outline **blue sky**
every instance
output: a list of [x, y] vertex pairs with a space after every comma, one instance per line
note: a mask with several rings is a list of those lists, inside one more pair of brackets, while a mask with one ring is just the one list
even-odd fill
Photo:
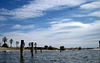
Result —
[[2, 43], [3, 45], [2, 39], [5, 35], [8, 39], [8, 42], [7, 42], [9, 45], [9, 40], [12, 39], [14, 40], [13, 45], [14, 46], [15, 46], [15, 42], [18, 41], [25, 40], [26, 46], [28, 46], [28, 42], [37, 42], [38, 46], [42, 46], [46, 45], [50, 46], [51, 45], [57, 47], [62, 46], [62, 45], [66, 47], [80, 47], [78, 46], [85, 47], [98, 47], [98, 42], [100, 39], [100, 0], [63, 0], [27, 0], [10, 0], [4, 1], [6, 0], [0, 0], [0, 39], [1, 39], [0, 43]]

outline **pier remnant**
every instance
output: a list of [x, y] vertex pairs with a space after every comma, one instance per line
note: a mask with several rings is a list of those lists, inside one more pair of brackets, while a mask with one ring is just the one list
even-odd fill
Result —
[[65, 49], [65, 47], [64, 46], [60, 46], [60, 52], [64, 51]]
[[31, 44], [31, 54], [33, 58], [34, 55], [34, 50], [33, 41]]
[[41, 54], [42, 52], [42, 47], [40, 50]]
[[24, 47], [25, 45], [24, 40], [21, 40], [20, 51], [20, 57], [23, 58], [24, 54]]
[[35, 42], [34, 46], [35, 44], [35, 53], [37, 53], [37, 43]]
[[62, 52], [61, 47], [60, 48], [60, 52]]

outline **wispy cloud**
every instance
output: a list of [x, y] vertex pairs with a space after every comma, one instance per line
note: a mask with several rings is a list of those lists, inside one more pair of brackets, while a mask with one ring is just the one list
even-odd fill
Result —
[[[46, 45], [47, 44], [47, 45], [52, 45], [52, 46], [61, 46], [61, 45], [64, 45], [66, 47], [66, 46], [69, 46], [69, 47], [75, 47], [75, 46], [86, 46], [87, 45], [87, 46], [90, 44], [94, 47], [95, 46], [96, 47], [97, 46], [96, 43], [97, 41], [100, 40], [99, 36], [100, 37], [99, 33], [100, 34], [99, 30], [100, 31], [100, 20], [98, 18], [97, 21], [93, 21], [93, 20], [95, 20], [97, 17], [100, 17], [99, 7], [98, 6], [100, 6], [98, 5], [100, 3], [99, 1], [98, 2], [97, 1], [96, 2], [91, 2], [86, 4], [86, 5], [85, 2], [87, 2], [88, 0], [50, 0], [49, 2], [48, 0], [32, 0], [32, 1], [28, 2], [29, 4], [26, 4], [19, 8], [13, 9], [12, 10], [4, 9], [4, 8], [0, 9], [0, 15], [2, 15], [0, 16], [1, 18], [0, 18], [2, 20], [8, 19], [6, 17], [8, 17], [10, 20], [9, 21], [11, 20], [12, 21], [12, 19], [27, 19], [27, 20], [24, 21], [24, 20], [23, 20], [24, 22], [22, 23], [21, 21], [20, 23], [19, 22], [16, 22], [17, 20], [14, 20], [15, 22], [9, 22], [9, 24], [12, 24], [12, 25], [9, 25], [9, 28], [6, 25], [5, 28], [11, 29], [12, 32], [8, 32], [8, 31], [4, 32], [1, 33], [2, 36], [0, 36], [0, 38], [2, 39], [2, 37], [6, 36], [9, 39], [10, 38], [14, 39], [14, 40], [20, 41], [20, 40], [25, 40], [25, 43], [26, 43], [26, 47], [28, 44], [27, 43], [32, 41], [32, 42], [37, 42], [40, 47], [41, 43], [42, 43], [42, 46]], [[69, 7], [73, 7], [73, 9], [70, 11], [67, 9], [68, 11], [67, 15], [64, 14], [64, 15], [62, 14], [61, 15], [63, 15], [63, 16], [59, 16], [57, 17], [56, 15], [54, 18], [51, 18], [49, 20], [46, 21], [45, 18], [47, 18], [48, 17], [48, 15], [46, 17], [42, 15], [45, 15], [46, 14], [46, 11], [55, 11], [55, 10], [57, 11], [57, 10], [60, 10], [59, 12], [65, 13], [66, 12], [66, 9], [63, 8], [69, 8]], [[92, 19], [92, 17], [91, 16], [96, 17], [96, 18], [93, 19], [92, 22], [89, 23], [83, 23], [83, 21], [79, 21], [79, 20], [84, 20], [84, 17], [91, 18]], [[38, 22], [34, 22], [32, 21], [32, 22], [29, 22], [27, 21], [28, 20], [28, 18], [36, 18], [36, 17], [40, 17], [43, 16], [43, 20], [40, 19], [36, 19]], [[43, 21], [43, 23], [42, 23], [43, 27], [40, 28], [35, 28], [35, 25], [32, 24], [35, 24], [39, 26], [41, 26], [41, 22], [40, 21]], [[93, 8], [91, 8], [91, 10], [88, 8], [93, 6]], [[79, 19], [76, 19], [75, 17], [78, 17]], [[45, 27], [47, 25], [48, 27], [45, 28], [42, 28]], [[6, 22], [5, 24], [8, 24], [8, 22]], [[89, 0], [89, 1], [93, 1], [93, 0]], [[0, 26], [3, 27], [4, 25]], [[80, 6], [80, 9], [78, 8]], [[76, 15], [73, 15], [75, 13]], [[82, 19], [80, 17], [83, 17]], [[23, 31], [26, 31], [26, 32], [23, 32]], [[14, 23], [16, 22], [17, 24]], [[62, 9], [64, 9], [63, 11]], [[29, 19], [31, 21], [31, 19]], [[26, 23], [25, 21], [27, 21]], [[36, 29], [34, 30], [34, 28]], [[77, 6], [77, 7], [74, 6]]]
[[94, 17], [100, 17], [100, 11], [94, 11], [96, 12], [87, 13], [89, 14], [85, 14], [81, 15], [83, 14], [77, 14], [79, 15], [75, 14], [72, 16], [74, 17], [89, 17], [93, 16]]
[[16, 24], [18, 25], [15, 25], [11, 28], [14, 29], [31, 29], [35, 27], [34, 25], [22, 25]]
[[72, 21], [72, 19], [66, 19], [56, 18], [52, 21], [48, 23], [50, 24], [54, 24], [66, 22]]
[[90, 16], [100, 17], [100, 11], [97, 11], [93, 12], [87, 15]]
[[76, 17], [86, 17], [86, 15], [82, 14], [84, 15], [80, 14], [75, 14], [71, 16]]
[[[86, 46], [84, 45], [89, 44], [92, 42], [97, 42], [100, 38], [99, 39], [100, 35], [97, 34], [100, 34], [100, 22], [99, 20], [97, 21], [92, 22], [94, 23], [87, 24], [83, 24], [85, 23], [71, 21], [66, 23], [62, 22], [64, 23], [59, 22], [61, 23], [55, 23], [54, 25], [54, 23], [51, 25], [52, 26], [46, 29], [36, 30], [31, 30], [31, 31], [26, 33], [18, 32], [14, 32], [4, 33], [3, 35], [20, 41], [22, 39], [24, 39], [26, 43], [26, 44], [30, 41], [34, 41], [38, 43], [38, 45], [41, 45], [42, 42], [42, 46], [46, 44], [49, 45], [53, 45], [58, 46], [62, 45], [66, 46], [67, 45], [71, 45], [68, 47], [81, 46]], [[90, 47], [94, 46], [92, 47], [98, 46], [94, 43], [90, 44], [93, 46]], [[83, 43], [85, 44], [82, 44]]]
[[96, 1], [94, 3], [94, 1], [84, 4], [80, 6], [79, 10], [82, 10], [80, 11], [79, 11], [78, 15], [77, 13], [72, 15], [74, 17], [92, 17], [90, 16], [96, 17], [100, 17], [100, 1], [98, 0]]
[[100, 11], [93, 11], [95, 12], [91, 12], [82, 14], [73, 14], [72, 17], [92, 17], [90, 16], [96, 17], [100, 17]]
[[[85, 2], [85, 0], [49, 0], [51, 1], [45, 0], [33, 0], [35, 1], [30, 1], [29, 4], [23, 6], [19, 8], [11, 10], [2, 11], [1, 14], [5, 15], [9, 15], [13, 17], [10, 18], [15, 19], [19, 19], [17, 18], [21, 19], [32, 18], [39, 17], [45, 14], [44, 11], [46, 11], [52, 9], [56, 7], [57, 8], [63, 9], [63, 8], [59, 6], [64, 6], [68, 8], [69, 7], [73, 7], [81, 4]], [[57, 10], [56, 8], [55, 10]]]
[[81, 6], [80, 5], [80, 9], [91, 10], [96, 9], [100, 9], [100, 1], [95, 1], [97, 2], [88, 3]]
[[0, 21], [6, 21], [8, 19], [6, 17], [2, 16], [0, 16]]

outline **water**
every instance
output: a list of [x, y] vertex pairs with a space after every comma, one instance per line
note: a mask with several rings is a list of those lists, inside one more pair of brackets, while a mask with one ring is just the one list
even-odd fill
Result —
[[20, 53], [18, 52], [0, 52], [0, 63], [100, 63], [100, 50], [82, 50], [80, 51], [65, 51], [61, 52], [57, 51], [43, 51], [42, 53], [38, 52], [38, 53], [33, 56], [35, 57], [31, 57], [31, 53], [29, 52], [24, 52], [24, 57], [22, 60], [20, 57]]

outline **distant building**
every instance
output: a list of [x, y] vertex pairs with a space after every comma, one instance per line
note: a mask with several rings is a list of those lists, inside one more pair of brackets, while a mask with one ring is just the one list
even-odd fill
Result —
[[100, 47], [100, 40], [99, 42], [99, 49]]

